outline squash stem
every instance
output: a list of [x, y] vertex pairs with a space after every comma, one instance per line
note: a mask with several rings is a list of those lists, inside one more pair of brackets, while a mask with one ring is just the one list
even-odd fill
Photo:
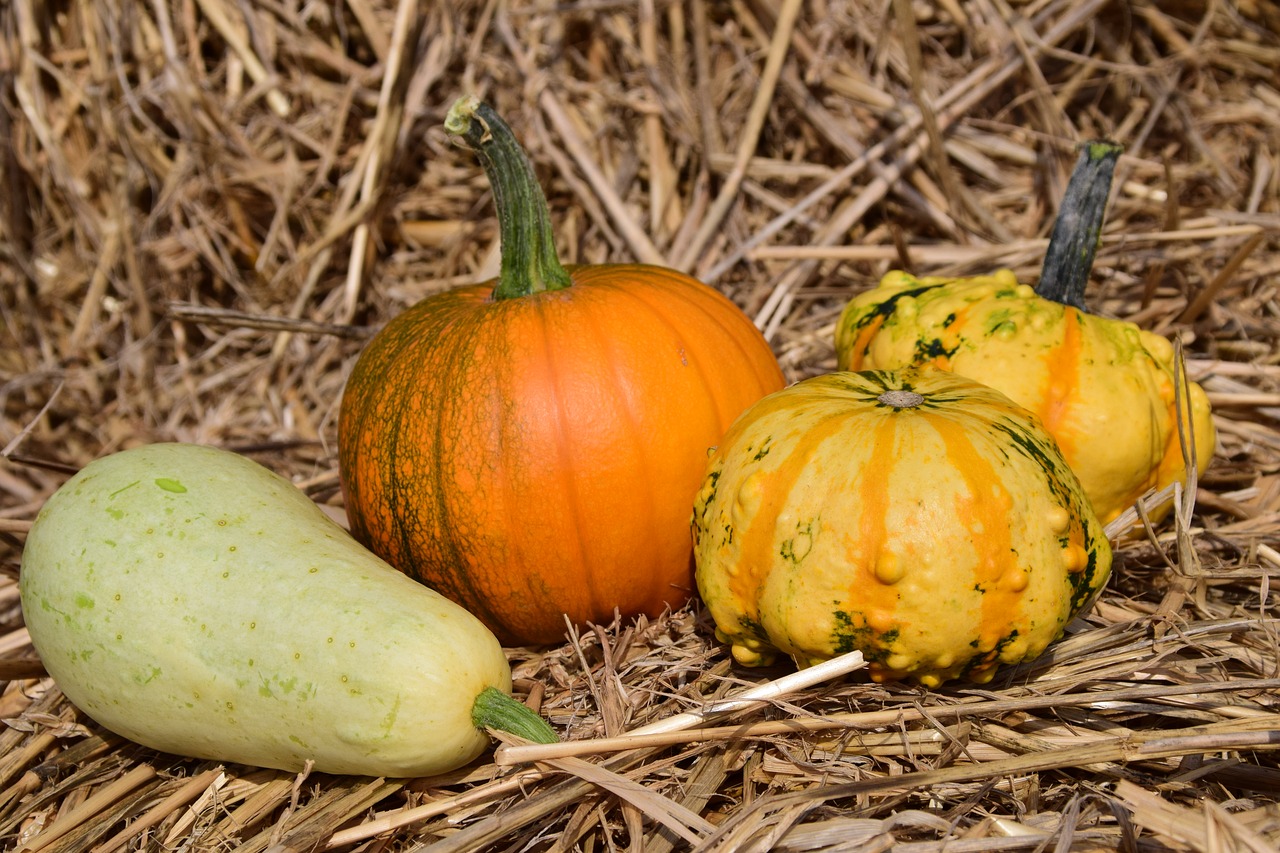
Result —
[[491, 184], [500, 228], [501, 269], [491, 298], [498, 300], [527, 296], [538, 292], [558, 290], [572, 285], [570, 276], [558, 260], [547, 202], [528, 158], [511, 129], [491, 107], [472, 95], [458, 98], [447, 114], [445, 128], [476, 154]]
[[878, 402], [896, 409], [915, 408], [921, 405], [924, 401], [924, 397], [919, 393], [906, 389], [893, 389], [885, 392], [877, 397]]
[[492, 729], [514, 734], [532, 742], [545, 744], [558, 742], [559, 738], [548, 723], [525, 705], [507, 694], [493, 687], [487, 687], [477, 696], [472, 708], [472, 722], [479, 730]]
[[1084, 296], [1104, 222], [1107, 201], [1117, 160], [1124, 147], [1111, 141], [1091, 141], [1083, 145], [1066, 190], [1058, 216], [1053, 227], [1036, 292], [1041, 297], [1085, 311]]

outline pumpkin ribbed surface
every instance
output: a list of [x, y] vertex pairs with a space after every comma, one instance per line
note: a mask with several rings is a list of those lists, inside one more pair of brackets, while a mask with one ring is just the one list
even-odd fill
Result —
[[[1099, 317], [1039, 296], [1030, 286], [1018, 283], [1011, 271], [1001, 270], [992, 275], [958, 279], [919, 277], [896, 271], [884, 276], [879, 286], [854, 298], [846, 307], [837, 327], [836, 346], [840, 370], [889, 369], [926, 364], [959, 373], [1000, 390], [1039, 416], [1081, 481], [1099, 517], [1108, 523], [1146, 492], [1187, 478], [1177, 423], [1174, 349], [1168, 340], [1128, 322]], [[1216, 437], [1207, 396], [1198, 384], [1188, 382], [1183, 406], [1194, 432], [1196, 465], [1204, 471], [1212, 456]]]
[[366, 346], [348, 381], [339, 422], [340, 469], [353, 534], [384, 559], [468, 608], [506, 642], [551, 642], [564, 636], [566, 619], [608, 621], [616, 608], [624, 614], [653, 613], [684, 603], [693, 590], [687, 515], [710, 448], [747, 406], [783, 385], [782, 373], [758, 330], [724, 295], [684, 275], [658, 267], [610, 265], [570, 268], [571, 286], [510, 299], [492, 300], [493, 283], [460, 288], [427, 298], [395, 318]]
[[960, 676], [985, 682], [998, 666], [1038, 657], [1106, 582], [1111, 566], [1111, 549], [1073, 474], [1035, 417], [993, 389], [951, 373], [928, 369], [917, 372], [839, 372], [806, 380], [762, 399], [736, 422], [714, 454], [695, 504], [693, 523], [698, 588], [716, 623], [717, 633], [744, 665], [766, 664], [781, 650], [803, 665], [857, 649], [867, 655], [871, 677], [880, 681], [909, 678], [929, 686]]

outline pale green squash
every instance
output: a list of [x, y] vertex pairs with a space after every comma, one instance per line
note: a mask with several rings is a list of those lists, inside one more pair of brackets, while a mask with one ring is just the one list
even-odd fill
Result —
[[417, 777], [453, 769], [477, 757], [490, 741], [472, 718], [478, 696], [510, 692], [510, 667], [496, 638], [467, 611], [397, 571], [363, 548], [288, 481], [246, 458], [226, 451], [186, 444], [158, 444], [128, 450], [94, 461], [65, 483], [44, 505], [25, 543], [20, 579], [23, 613], [34, 644], [49, 673], [72, 702], [104, 727], [151, 748], [183, 755], [297, 771], [310, 760], [320, 772]]

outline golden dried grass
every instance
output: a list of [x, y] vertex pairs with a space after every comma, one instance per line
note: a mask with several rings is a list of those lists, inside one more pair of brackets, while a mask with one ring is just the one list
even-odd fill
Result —
[[[0, 843], [32, 850], [879, 850], [1273, 850], [1280, 845], [1277, 578], [1280, 567], [1280, 368], [1275, 277], [1280, 268], [1280, 8], [1275, 3], [950, 0], [936, 4], [777, 0], [396, 3], [366, 0], [330, 4], [15, 0], [1, 9], [0, 382]], [[839, 679], [647, 741], [622, 735], [787, 672], [736, 670], [698, 609], [582, 630], [556, 649], [510, 649], [520, 695], [546, 715], [578, 753], [512, 766], [489, 757], [444, 778], [390, 781], [282, 774], [160, 755], [122, 741], [77, 713], [43, 674], [24, 632], [15, 588], [23, 533], [46, 496], [79, 464], [132, 443], [179, 439], [236, 448], [290, 476], [320, 503], [340, 514], [332, 435], [344, 377], [364, 338], [408, 303], [453, 284], [487, 278], [495, 269], [496, 231], [481, 170], [440, 131], [444, 110], [464, 90], [488, 97], [520, 133], [545, 180], [566, 261], [654, 260], [694, 272], [732, 296], [766, 331], [792, 380], [833, 368], [832, 325], [843, 302], [891, 267], [958, 275], [1004, 265], [1033, 280], [1077, 140], [1105, 135], [1127, 144], [1097, 265], [1092, 305], [1179, 339], [1216, 406], [1220, 454], [1172, 521], [1120, 547], [1121, 568], [1097, 607], [1045, 656], [978, 689], [959, 684], [934, 693]]]

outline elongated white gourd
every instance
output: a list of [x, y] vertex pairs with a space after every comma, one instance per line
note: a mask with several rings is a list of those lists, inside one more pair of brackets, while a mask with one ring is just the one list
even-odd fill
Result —
[[156, 444], [109, 455], [86, 466], [46, 502], [26, 540], [19, 582], [26, 624], [44, 665], [70, 700], [98, 723], [141, 744], [177, 754], [297, 771], [310, 759], [321, 772], [404, 777], [434, 774], [461, 766], [481, 754], [489, 739], [471, 718], [479, 695], [510, 692], [510, 667], [496, 638], [473, 615], [370, 554], [287, 480], [235, 453], [189, 444]]

